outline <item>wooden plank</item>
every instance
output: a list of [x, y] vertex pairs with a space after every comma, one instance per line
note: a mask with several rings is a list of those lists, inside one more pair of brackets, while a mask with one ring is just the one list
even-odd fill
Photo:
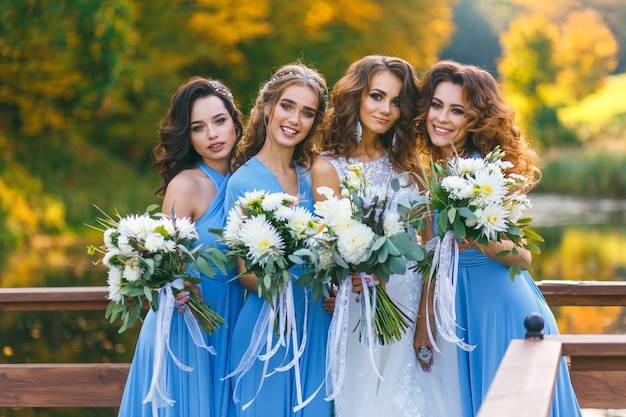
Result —
[[618, 409], [626, 409], [626, 371], [599, 371], [595, 370], [583, 371], [577, 371], [571, 370], [571, 376], [572, 384], [576, 393], [581, 408]]
[[107, 287], [99, 286], [95, 287], [48, 287], [18, 288], [0, 288], [0, 311], [49, 311], [84, 310], [105, 310], [109, 301], [107, 300], [108, 292]]
[[118, 407], [121, 399], [129, 370], [131, 364], [0, 364], [0, 407]]
[[566, 334], [562, 335], [545, 335], [546, 340], [558, 341], [562, 343], [563, 355], [570, 356], [590, 356], [594, 357], [603, 356], [621, 356], [626, 357], [626, 334], [599, 334], [595, 335], [591, 334]]
[[505, 416], [528, 417], [545, 417], [549, 415], [561, 352], [561, 344], [555, 341], [539, 340], [512, 340], [506, 352], [478, 413], [478, 417], [500, 417]]
[[578, 281], [556, 280], [537, 281], [538, 286], [550, 306], [626, 306], [626, 281]]

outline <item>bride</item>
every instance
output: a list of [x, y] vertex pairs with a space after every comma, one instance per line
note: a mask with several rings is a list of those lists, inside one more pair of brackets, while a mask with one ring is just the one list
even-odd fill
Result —
[[[312, 166], [313, 193], [316, 200], [325, 199], [315, 190], [322, 185], [331, 188], [337, 196], [341, 196], [341, 180], [348, 177], [348, 166], [353, 163], [360, 163], [368, 174], [367, 180], [373, 194], [386, 193], [393, 178], [400, 178], [404, 186], [393, 196], [396, 200], [419, 192], [416, 183], [408, 173], [418, 172], [417, 160], [411, 122], [416, 113], [417, 81], [413, 67], [402, 58], [373, 55], [365, 57], [353, 63], [332, 89], [333, 108], [328, 111], [318, 156]], [[349, 319], [345, 355], [337, 361], [345, 372], [343, 381], [334, 398], [335, 416], [344, 417], [396, 416], [401, 417], [460, 416], [457, 364], [455, 351], [436, 353], [431, 367], [427, 373], [419, 365], [413, 345], [413, 336], [422, 287], [422, 276], [408, 270], [404, 275], [392, 275], [385, 287], [390, 298], [414, 322], [398, 342], [382, 345], [376, 344], [372, 356], [360, 341], [357, 329], [360, 317], [359, 296], [360, 286], [355, 285], [349, 304]], [[334, 298], [330, 298], [323, 303], [328, 312], [334, 312]], [[330, 355], [341, 355], [338, 351]]]

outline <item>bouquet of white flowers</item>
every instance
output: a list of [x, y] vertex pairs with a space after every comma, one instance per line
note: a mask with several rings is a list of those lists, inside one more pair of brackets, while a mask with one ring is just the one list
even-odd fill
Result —
[[319, 187], [316, 191], [327, 198], [315, 203], [315, 213], [319, 218], [318, 233], [309, 240], [310, 257], [316, 269], [302, 276], [299, 282], [313, 286], [315, 297], [328, 296], [329, 283], [338, 287], [335, 303], [335, 309], [329, 333], [329, 365], [333, 378], [328, 398], [332, 399], [339, 391], [343, 383], [343, 360], [345, 337], [348, 331], [349, 298], [352, 291], [352, 277], [359, 274], [363, 289], [360, 296], [360, 339], [369, 351], [372, 364], [378, 373], [373, 357], [374, 343], [387, 344], [399, 340], [409, 327], [414, 318], [408, 317], [390, 298], [383, 287], [392, 274], [402, 274], [406, 272], [407, 262], [423, 260], [425, 256], [423, 248], [418, 244], [415, 232], [408, 230], [410, 205], [405, 205], [402, 210], [392, 204], [392, 196], [400, 189], [400, 182], [397, 178], [392, 180], [388, 189], [376, 190], [368, 182], [362, 164], [351, 164], [349, 168], [349, 178], [341, 179], [342, 197], [337, 197], [329, 187]]
[[[88, 254], [103, 254], [101, 261], [108, 269], [109, 303], [105, 315], [111, 322], [121, 317], [123, 323], [120, 333], [141, 318], [142, 307], [146, 301], [157, 313], [153, 365], [153, 374], [150, 389], [143, 402], [152, 402], [153, 414], [157, 415], [156, 408], [173, 404], [174, 400], [167, 398], [164, 373], [167, 351], [178, 367], [189, 372], [194, 369], [177, 360], [169, 346], [170, 325], [174, 309], [186, 306], [174, 299], [177, 293], [184, 290], [184, 280], [197, 284], [202, 281], [194, 275], [197, 271], [208, 277], [214, 276], [215, 270], [209, 260], [213, 260], [223, 273], [225, 259], [218, 249], [206, 247], [196, 243], [198, 236], [195, 224], [188, 219], [153, 212], [158, 209], [158, 205], [150, 205], [144, 214], [123, 216], [116, 212], [117, 220], [100, 210], [104, 216], [96, 218], [101, 227], [90, 226], [104, 233], [104, 246], [89, 246]], [[202, 301], [194, 292], [189, 291], [186, 307], [182, 311], [185, 323], [196, 346], [216, 355], [215, 349], [205, 344], [200, 328], [210, 335], [225, 323], [223, 318]], [[191, 276], [189, 268], [193, 268], [196, 272]]]
[[407, 261], [421, 261], [426, 256], [424, 251], [407, 229], [407, 219], [397, 207], [391, 208], [391, 195], [401, 187], [398, 179], [392, 179], [389, 190], [378, 193], [369, 186], [362, 164], [352, 164], [348, 167], [351, 177], [342, 180], [343, 198], [336, 197], [329, 187], [321, 187], [316, 190], [327, 198], [315, 204], [315, 213], [318, 217], [319, 231], [309, 242], [310, 255], [314, 260], [315, 270], [302, 277], [301, 283], [314, 285], [314, 296], [328, 296], [328, 283], [341, 287], [351, 281], [353, 274], [361, 274], [364, 284], [364, 297], [375, 303], [370, 307], [375, 320], [371, 321], [363, 317], [361, 337], [368, 337], [363, 327], [372, 322], [375, 338], [381, 345], [399, 340], [408, 327], [411, 320], [390, 300], [383, 287], [375, 284], [388, 281], [391, 274], [405, 274]]
[[[242, 259], [245, 265], [239, 276], [253, 274], [257, 277], [256, 288], [258, 295], [265, 300], [258, 318], [248, 348], [236, 369], [225, 378], [236, 377], [235, 387], [257, 359], [269, 364], [270, 359], [279, 352], [278, 346], [290, 347], [293, 357], [276, 369], [265, 368], [261, 377], [261, 385], [266, 376], [276, 371], [284, 371], [296, 366], [296, 381], [298, 396], [298, 409], [304, 406], [308, 401], [303, 399], [300, 378], [299, 359], [304, 351], [306, 337], [299, 341], [297, 327], [291, 268], [298, 265], [304, 269], [310, 266], [302, 253], [306, 248], [306, 243], [310, 236], [316, 233], [317, 226], [313, 215], [305, 208], [300, 206], [298, 197], [285, 193], [271, 193], [255, 190], [240, 197], [229, 212], [226, 225], [221, 235], [222, 242], [228, 247], [225, 255]], [[306, 306], [302, 327], [306, 329]], [[253, 399], [242, 406], [244, 410], [252, 403]], [[308, 297], [303, 300], [307, 307]], [[240, 400], [234, 396], [235, 403]], [[262, 352], [264, 345], [267, 351]]]
[[[97, 247], [92, 245], [87, 249], [90, 255], [103, 254], [101, 261], [108, 269], [109, 304], [105, 314], [112, 322], [121, 317], [123, 324], [118, 332], [123, 332], [131, 325], [141, 318], [141, 310], [146, 299], [154, 311], [159, 310], [159, 290], [167, 285], [174, 296], [182, 288], [182, 280], [200, 284], [200, 279], [189, 275], [188, 270], [190, 266], [209, 277], [214, 275], [213, 266], [207, 261], [215, 249], [193, 244], [198, 240], [195, 224], [187, 218], [176, 218], [159, 213], [151, 214], [159, 207], [151, 204], [143, 214], [123, 216], [116, 213], [117, 220], [101, 211], [105, 215], [96, 219], [103, 228], [93, 227], [103, 232], [104, 245]], [[192, 292], [189, 292], [190, 299], [187, 303], [203, 330], [209, 334], [214, 332], [224, 323], [223, 319]]]
[[[429, 246], [432, 251], [432, 263], [426, 267], [430, 280], [435, 276], [435, 318], [438, 328], [446, 339], [452, 340], [465, 349], [472, 348], [456, 338], [454, 328], [454, 297], [457, 266], [456, 262], [457, 242], [467, 239], [483, 244], [508, 240], [514, 243], [513, 249], [500, 251], [496, 256], [505, 256], [511, 253], [517, 256], [518, 248], [524, 248], [538, 254], [541, 250], [531, 241], [544, 241], [540, 236], [528, 227], [532, 219], [522, 217], [523, 210], [532, 206], [525, 192], [527, 179], [523, 176], [506, 171], [513, 166], [510, 162], [503, 160], [504, 152], [497, 147], [483, 158], [470, 158], [454, 157], [440, 164], [432, 163], [432, 174], [427, 185], [430, 202], [437, 213], [436, 227], [438, 237]], [[519, 265], [513, 264], [509, 270], [511, 280], [522, 271]]]
[[239, 275], [254, 273], [258, 279], [256, 285], [258, 295], [274, 306], [278, 294], [291, 279], [289, 269], [295, 265], [307, 266], [304, 258], [298, 255], [300, 250], [306, 248], [306, 242], [316, 231], [317, 225], [313, 216], [306, 208], [299, 206], [299, 197], [284, 193], [270, 193], [257, 190], [243, 194], [229, 212], [226, 225], [222, 233], [222, 240], [229, 249], [227, 255], [240, 257], [245, 263], [245, 271]]

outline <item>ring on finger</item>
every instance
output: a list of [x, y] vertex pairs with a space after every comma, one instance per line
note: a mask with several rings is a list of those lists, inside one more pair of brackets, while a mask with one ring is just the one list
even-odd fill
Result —
[[432, 359], [432, 355], [433, 355], [431, 350], [425, 346], [422, 346], [419, 351], [417, 356], [424, 364], [429, 365], [431, 364]]

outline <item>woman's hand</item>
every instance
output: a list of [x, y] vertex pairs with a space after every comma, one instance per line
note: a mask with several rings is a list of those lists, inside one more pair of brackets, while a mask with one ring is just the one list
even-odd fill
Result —
[[201, 301], [202, 299], [201, 289], [194, 284], [188, 281], [184, 281], [184, 287], [185, 289], [178, 292], [175, 297], [175, 305], [179, 307], [178, 312], [180, 314], [184, 313], [186, 305], [190, 298], [190, 294], [189, 291], [193, 292]]
[[323, 309], [328, 313], [332, 315], [334, 312], [335, 307], [336, 295], [338, 291], [338, 289], [335, 285], [329, 284], [330, 288], [331, 295], [323, 300], [322, 305]]

